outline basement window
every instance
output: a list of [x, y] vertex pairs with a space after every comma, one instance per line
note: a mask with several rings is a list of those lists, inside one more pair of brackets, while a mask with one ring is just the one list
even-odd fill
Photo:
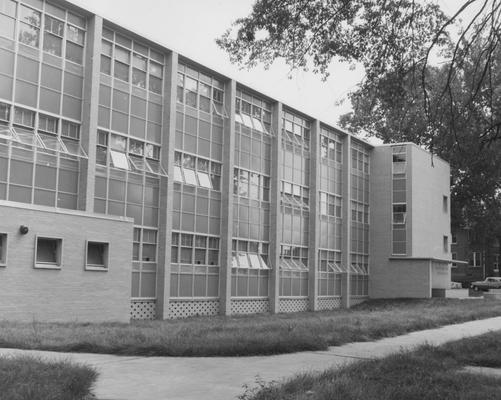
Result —
[[62, 239], [58, 238], [38, 237], [37, 236], [36, 241], [35, 268], [56, 269], [60, 269], [62, 265]]
[[85, 269], [89, 270], [108, 271], [109, 249], [109, 243], [105, 242], [87, 241], [86, 252], [86, 256]]

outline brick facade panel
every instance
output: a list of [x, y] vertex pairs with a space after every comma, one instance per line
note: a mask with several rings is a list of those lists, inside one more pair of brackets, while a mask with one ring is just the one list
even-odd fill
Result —
[[[0, 291], [2, 295], [2, 301], [0, 305], [0, 318], [5, 320], [42, 321], [129, 321], [132, 237], [132, 222], [126, 219], [117, 219], [88, 214], [38, 209], [30, 206], [13, 206], [0, 202], [0, 232], [8, 235], [7, 266], [0, 268]], [[62, 265], [60, 270], [34, 269], [36, 241], [37, 236], [61, 238], [63, 242], [62, 257]], [[86, 240], [109, 242], [109, 260], [108, 271], [93, 271], [85, 270]], [[29, 232], [23, 236], [19, 231], [20, 224], [28, 226]]]

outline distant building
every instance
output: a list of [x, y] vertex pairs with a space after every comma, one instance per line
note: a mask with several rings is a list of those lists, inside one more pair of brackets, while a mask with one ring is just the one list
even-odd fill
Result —
[[0, 282], [2, 319], [98, 321], [182, 317], [200, 315], [291, 312], [349, 307], [372, 297], [421, 297], [442, 296], [450, 280], [449, 165], [410, 143], [375, 147], [126, 29], [64, 1], [27, 0], [23, 1], [0, 0]]
[[468, 287], [471, 282], [484, 279], [489, 276], [500, 276], [499, 272], [500, 252], [500, 245], [498, 240], [494, 240], [489, 246], [478, 242], [470, 229], [458, 229], [452, 231], [451, 255], [453, 262], [451, 266], [451, 279], [455, 282], [461, 282], [464, 287]]

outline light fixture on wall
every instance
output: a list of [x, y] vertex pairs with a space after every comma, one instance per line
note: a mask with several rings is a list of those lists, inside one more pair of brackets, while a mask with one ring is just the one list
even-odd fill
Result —
[[24, 235], [28, 233], [29, 232], [29, 228], [25, 225], [21, 225], [19, 229], [20, 234]]

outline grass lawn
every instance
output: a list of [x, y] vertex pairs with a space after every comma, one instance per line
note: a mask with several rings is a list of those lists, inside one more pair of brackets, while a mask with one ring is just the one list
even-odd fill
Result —
[[309, 350], [322, 350], [330, 346], [359, 341], [367, 341], [464, 321], [501, 316], [501, 303], [482, 300], [430, 299], [419, 300], [370, 301], [348, 310], [338, 310], [326, 312], [230, 317], [192, 318], [187, 320], [134, 322], [130, 324], [118, 324], [114, 323], [94, 324], [64, 323], [66, 324], [0, 322], [0, 347], [76, 352], [86, 352], [128, 355], [163, 356], [222, 356], [261, 355], [287, 353]]
[[253, 389], [248, 389], [239, 399], [244, 400], [328, 400], [336, 399], [351, 400], [467, 400], [492, 400], [501, 398], [501, 379], [462, 372], [462, 367], [469, 365], [501, 367], [501, 331], [473, 338], [465, 339], [438, 347], [424, 346], [412, 352], [402, 352], [379, 360], [358, 362], [340, 369], [331, 369], [321, 373], [299, 375], [282, 383], [261, 384]]
[[97, 372], [92, 368], [66, 362], [48, 362], [32, 357], [0, 357], [0, 399], [33, 400], [80, 400], [93, 399], [91, 389], [97, 377]]

